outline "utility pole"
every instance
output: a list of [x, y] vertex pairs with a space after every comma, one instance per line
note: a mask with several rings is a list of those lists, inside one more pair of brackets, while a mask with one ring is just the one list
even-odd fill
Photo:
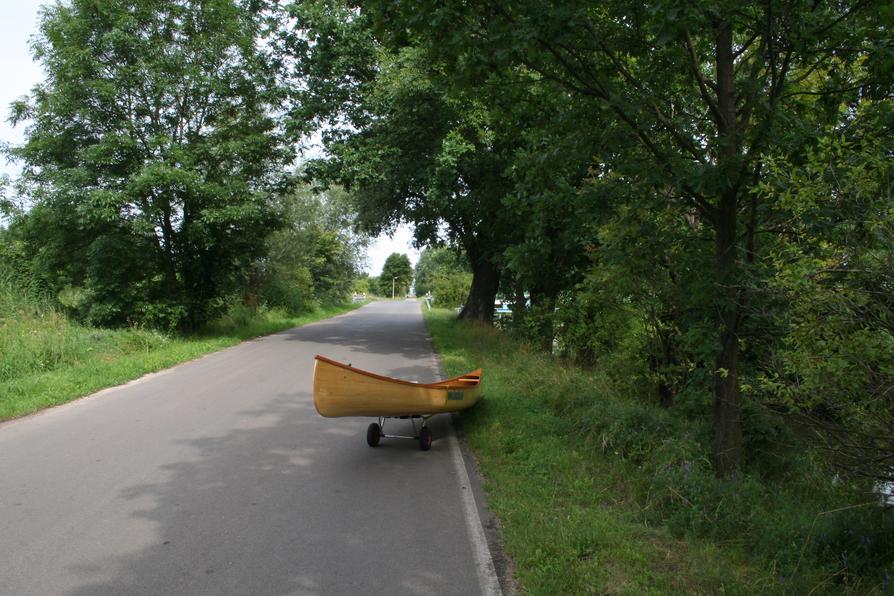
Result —
[[395, 283], [396, 277], [393, 277], [392, 280], [392, 299], [396, 298], [395, 297]]

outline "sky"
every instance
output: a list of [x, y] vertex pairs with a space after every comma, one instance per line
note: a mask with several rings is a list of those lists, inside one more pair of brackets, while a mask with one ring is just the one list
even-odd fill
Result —
[[[2, 116], [0, 124], [0, 142], [7, 144], [20, 144], [23, 139], [23, 126], [13, 128], [7, 121], [11, 102], [29, 93], [32, 87], [44, 77], [41, 67], [31, 60], [29, 40], [37, 28], [38, 9], [42, 2], [35, 0], [0, 0], [0, 76], [0, 112]], [[19, 171], [18, 167], [6, 163], [5, 159], [0, 159], [0, 173], [14, 177]]]
[[388, 256], [393, 253], [399, 253], [406, 254], [414, 268], [420, 252], [412, 246], [413, 232], [412, 228], [406, 225], [401, 225], [396, 231], [392, 239], [384, 235], [380, 236], [370, 245], [367, 256], [367, 264], [366, 271], [375, 276], [379, 275]]
[[[0, 145], [16, 145], [23, 141], [23, 125], [14, 128], [8, 123], [10, 103], [31, 92], [32, 87], [43, 79], [42, 67], [31, 59], [29, 38], [37, 31], [38, 13], [41, 5], [47, 4], [46, 0], [0, 0], [0, 87]], [[388, 256], [394, 252], [406, 254], [415, 266], [419, 252], [412, 247], [412, 229], [404, 224], [397, 229], [393, 237], [380, 236], [371, 243], [367, 254], [366, 271], [372, 275], [379, 275]], [[0, 174], [5, 174], [14, 179], [20, 171], [19, 165], [7, 163], [5, 159], [0, 158]]]

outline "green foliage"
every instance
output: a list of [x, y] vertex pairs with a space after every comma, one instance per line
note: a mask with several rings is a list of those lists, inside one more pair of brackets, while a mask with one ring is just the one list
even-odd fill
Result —
[[356, 294], [371, 294], [371, 284], [369, 274], [363, 273], [355, 279], [353, 283], [353, 287], [352, 291]]
[[274, 307], [279, 307], [294, 315], [312, 310], [317, 302], [314, 293], [313, 278], [309, 270], [304, 267], [299, 266], [294, 268], [288, 268], [282, 267], [274, 270], [270, 278], [260, 290], [265, 304]]
[[453, 308], [461, 306], [465, 301], [469, 295], [469, 291], [472, 281], [472, 277], [470, 273], [457, 272], [437, 273], [432, 281], [432, 286], [431, 290], [433, 298], [433, 303], [442, 308]]
[[351, 230], [354, 216], [348, 195], [337, 187], [319, 193], [310, 186], [301, 186], [279, 199], [282, 227], [271, 234], [267, 241], [267, 256], [256, 273], [261, 285], [260, 292], [268, 305], [284, 308], [294, 315], [311, 310], [318, 304], [333, 304], [343, 302], [351, 292], [359, 267], [359, 261], [368, 240], [364, 235], [354, 234]]
[[[302, 118], [320, 119], [331, 125], [325, 137], [329, 158], [316, 161], [311, 170], [323, 180], [340, 183], [356, 195], [360, 226], [372, 234], [390, 230], [401, 220], [414, 224], [416, 240], [423, 244], [439, 242], [443, 234], [451, 245], [463, 247], [474, 275], [485, 283], [474, 285], [469, 316], [488, 320], [498, 288], [500, 255], [517, 231], [512, 214], [504, 209], [501, 201], [511, 188], [504, 174], [513, 145], [514, 123], [504, 120], [498, 105], [512, 105], [504, 90], [462, 89], [451, 86], [426, 46], [389, 39], [388, 32], [375, 30], [375, 12], [358, 11], [341, 2], [320, 2], [307, 9], [301, 4], [292, 8], [302, 14], [317, 43], [312, 45], [292, 39], [291, 51], [303, 59], [311, 80], [320, 82], [319, 87], [309, 86], [304, 105], [312, 112], [298, 110]], [[355, 57], [346, 55], [346, 48], [360, 49]]]
[[589, 393], [579, 394], [561, 407], [576, 428], [603, 456], [633, 466], [638, 471], [633, 486], [645, 523], [665, 525], [675, 536], [735, 543], [751, 555], [772, 565], [791, 589], [803, 589], [815, 574], [834, 574], [836, 583], [845, 585], [880, 579], [878, 570], [894, 566], [894, 516], [880, 504], [869, 483], [834, 480], [834, 473], [817, 453], [800, 451], [804, 445], [775, 418], [760, 410], [749, 412], [746, 438], [752, 458], [753, 471], [733, 480], [716, 478], [709, 458], [711, 434], [707, 424], [693, 425], [684, 412]]
[[168, 340], [167, 336], [154, 331], [135, 329], [112, 331], [101, 329], [93, 329], [69, 322], [67, 318], [46, 302], [28, 294], [7, 275], [0, 274], [0, 353], [4, 354], [0, 362], [0, 384], [7, 384], [17, 379], [91, 362], [99, 358], [112, 358], [131, 353], [152, 350], [164, 346]]
[[[764, 291], [773, 273], [766, 260], [774, 245], [770, 231], [787, 234], [789, 221], [778, 216], [782, 198], [777, 193], [755, 194], [753, 189], [765, 180], [764, 156], [777, 153], [798, 161], [823, 130], [848, 124], [860, 102], [877, 103], [890, 96], [890, 32], [875, 25], [884, 2], [807, 5], [796, 1], [772, 6], [756, 2], [737, 5], [658, 3], [644, 9], [629, 3], [551, 2], [504, 2], [501, 8], [467, 2], [373, 2], [364, 4], [376, 35], [408, 56], [411, 47], [444, 73], [430, 83], [447, 87], [447, 96], [481, 98], [494, 88], [515, 102], [490, 101], [480, 121], [507, 134], [486, 149], [464, 137], [452, 136], [447, 156], [481, 154], [508, 148], [504, 163], [502, 208], [512, 215], [510, 233], [502, 231], [502, 254], [504, 293], [530, 296], [530, 313], [516, 307], [512, 324], [549, 351], [561, 324], [554, 309], [576, 309], [568, 294], [588, 276], [609, 278], [619, 295], [595, 306], [598, 310], [624, 300], [653, 337], [641, 343], [640, 359], [647, 362], [661, 402], [669, 405], [676, 394], [707, 389], [712, 392], [717, 441], [714, 461], [719, 474], [731, 475], [743, 465], [741, 389], [756, 360], [766, 360], [780, 331], [764, 336], [764, 314], [774, 310]], [[582, 333], [559, 343], [576, 358], [593, 359], [595, 349]], [[579, 323], [587, 317], [582, 313], [562, 318]]]
[[6, 220], [18, 211], [18, 209], [14, 201], [9, 197], [8, 192], [10, 184], [10, 180], [8, 176], [4, 174], [0, 174], [0, 229], [6, 226], [5, 225]]
[[[379, 296], [384, 296], [387, 294], [382, 291], [380, 278], [375, 276], [370, 276], [368, 279], [369, 293]], [[389, 285], [387, 295], [390, 296], [390, 292], [391, 290]]]
[[30, 97], [13, 105], [13, 122], [28, 122], [25, 144], [11, 152], [26, 165], [23, 183], [34, 206], [30, 211], [15, 214], [10, 230], [23, 245], [32, 276], [55, 294], [62, 293], [67, 311], [88, 323], [121, 325], [142, 322], [169, 327], [196, 327], [211, 318], [221, 298], [237, 290], [264, 247], [264, 238], [276, 221], [270, 203], [270, 186], [292, 154], [271, 114], [280, 101], [273, 61], [259, 41], [263, 16], [257, 7], [221, 0], [195, 5], [177, 2], [75, 1], [44, 9], [33, 53], [44, 66], [47, 81], [35, 87]]
[[591, 449], [580, 433], [572, 431], [573, 419], [567, 418], [565, 399], [600, 393], [604, 389], [598, 379], [555, 366], [551, 359], [481, 325], [456, 324], [450, 311], [432, 311], [426, 320], [449, 375], [474, 366], [484, 366], [483, 401], [462, 416], [464, 434], [475, 451], [483, 473], [488, 479], [488, 505], [500, 518], [503, 544], [515, 565], [517, 578], [526, 593], [675, 593], [754, 592], [772, 581], [758, 564], [741, 561], [732, 549], [719, 549], [695, 540], [675, 540], [661, 527], [643, 525], [638, 518], [632, 492], [637, 469], [620, 467]]
[[769, 161], [767, 181], [759, 191], [779, 196], [779, 218], [787, 220], [792, 241], [775, 243], [768, 257], [774, 274], [766, 289], [787, 306], [779, 314], [779, 322], [786, 332], [756, 376], [755, 390], [767, 399], [805, 413], [835, 453], [835, 460], [849, 471], [879, 478], [894, 478], [886, 459], [894, 456], [894, 444], [887, 430], [894, 424], [894, 228], [894, 173], [890, 107], [865, 105], [855, 120], [846, 129], [826, 135], [799, 165], [784, 158]]
[[778, 426], [778, 418], [755, 404], [746, 410], [747, 427], [761, 430], [747, 440], [760, 457], [747, 472], [734, 479], [716, 478], [710, 461], [712, 436], [709, 422], [694, 423], [685, 409], [666, 409], [633, 396], [618, 396], [612, 374], [601, 365], [589, 370], [562, 365], [492, 329], [456, 322], [449, 311], [433, 311], [426, 319], [450, 375], [477, 365], [484, 368], [483, 400], [463, 416], [463, 428], [489, 481], [489, 504], [500, 514], [505, 546], [516, 565], [525, 590], [539, 594], [564, 585], [568, 592], [747, 593], [861, 593], [886, 592], [894, 566], [894, 510], [881, 506], [870, 484], [835, 476], [824, 456]]
[[434, 248], [429, 247], [422, 251], [414, 269], [414, 284], [416, 295], [421, 296], [433, 291], [433, 279], [441, 274], [468, 272], [468, 262], [462, 255], [447, 247]]
[[883, 570], [890, 570], [894, 563], [892, 533], [894, 521], [889, 511], [879, 508], [876, 499], [852, 507], [845, 505], [854, 495], [828, 484], [817, 494], [816, 487], [793, 482], [784, 487], [768, 485], [746, 477], [733, 482], [717, 480], [708, 467], [691, 464], [664, 470], [649, 483], [648, 518], [651, 522], [662, 521], [677, 536], [702, 537], [720, 541], [734, 540], [754, 556], [763, 558], [777, 569], [782, 583], [793, 589], [811, 587], [803, 578], [817, 572], [830, 575], [832, 584], [839, 587], [869, 585], [884, 578]]
[[[23, 184], [33, 208], [24, 211], [0, 179], [0, 214], [11, 222], [0, 238], [0, 267], [16, 292], [6, 299], [6, 329], [18, 315], [46, 333], [4, 344], [16, 369], [39, 371], [69, 360], [61, 310], [86, 323], [184, 328], [221, 316], [221, 328], [237, 329], [257, 313], [301, 312], [359, 290], [386, 296], [406, 293], [412, 276], [406, 256], [393, 254], [381, 276], [355, 281], [364, 238], [349, 231], [355, 227], [374, 234], [411, 221], [418, 242], [461, 248], [464, 266], [447, 249], [424, 251], [416, 268], [416, 293], [434, 292], [436, 303], [488, 322], [497, 290], [514, 302], [510, 330], [544, 353], [590, 369], [585, 383], [549, 359], [534, 360], [528, 373], [506, 360], [505, 396], [525, 395], [525, 413], [493, 431], [490, 446], [509, 455], [491, 470], [547, 502], [555, 496], [535, 482], [558, 470], [569, 475], [568, 521], [538, 509], [557, 529], [527, 519], [529, 535], [511, 537], [533, 591], [723, 591], [723, 578], [694, 586], [626, 580], [590, 560], [599, 530], [620, 531], [607, 522], [572, 524], [596, 508], [570, 471], [595, 459], [607, 475], [631, 472], [623, 490], [631, 518], [664, 526], [675, 536], [727, 542], [798, 579], [742, 586], [732, 591], [811, 591], [822, 577], [834, 587], [871, 588], [864, 578], [890, 568], [890, 514], [858, 505], [874, 481], [892, 480], [894, 405], [894, 207], [892, 203], [892, 96], [891, 9], [885, 2], [690, 4], [661, 0], [653, 4], [507, 1], [499, 5], [453, 1], [288, 2], [284, 20], [273, 5], [219, 0], [194, 4], [78, 0], [46, 9], [34, 48], [49, 77], [29, 98], [13, 105], [13, 120], [31, 123], [26, 144], [12, 151], [28, 166]], [[320, 125], [327, 155], [308, 169], [331, 188], [324, 194], [278, 184], [292, 153], [287, 139]], [[587, 446], [562, 455], [560, 435]], [[524, 544], [541, 531], [559, 544]], [[507, 396], [500, 422], [518, 413]], [[531, 448], [532, 429], [549, 436]]]
[[381, 295], [389, 296], [402, 297], [408, 293], [413, 279], [413, 270], [408, 255], [397, 253], [393, 253], [387, 257], [381, 274], [379, 278], [379, 291]]
[[11, 280], [0, 263], [0, 404], [0, 421], [65, 402], [173, 365], [257, 336], [271, 333], [337, 314], [353, 307], [342, 305], [303, 313], [300, 318], [289, 317], [281, 309], [249, 308], [237, 300], [224, 305], [225, 314], [210, 324], [201, 335], [177, 336], [143, 328], [109, 329], [88, 327], [69, 320], [46, 301], [34, 296]]

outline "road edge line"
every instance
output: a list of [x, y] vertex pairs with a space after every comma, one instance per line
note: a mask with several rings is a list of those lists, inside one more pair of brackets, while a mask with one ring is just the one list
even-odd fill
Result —
[[486, 596], [502, 596], [502, 591], [479, 512], [469, 476], [452, 422], [451, 431], [448, 435], [451, 457], [460, 483], [461, 503], [470, 541], [472, 545], [478, 579], [482, 594]]
[[[482, 596], [504, 596], [478, 508], [473, 488], [459, 441], [453, 414], [450, 421], [450, 431], [447, 436], [451, 457], [460, 486], [461, 504], [469, 539], [472, 545], [474, 561]], [[417, 300], [419, 311], [430, 347], [432, 364], [442, 379], [446, 376], [446, 372], [422, 311], [421, 302]]]

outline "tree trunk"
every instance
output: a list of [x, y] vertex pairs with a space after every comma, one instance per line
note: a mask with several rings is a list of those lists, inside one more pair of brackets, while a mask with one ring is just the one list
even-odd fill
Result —
[[525, 317], [527, 308], [524, 286], [521, 276], [516, 276], [513, 289], [514, 291], [512, 311], [513, 323], [518, 323]]
[[179, 293], [179, 286], [176, 273], [176, 265], [173, 248], [175, 233], [171, 220], [171, 215], [169, 203], [165, 200], [162, 206], [162, 236], [163, 244], [162, 248], [163, 252], [162, 256], [167, 290], [167, 298], [172, 300], [176, 299]]
[[714, 383], [714, 406], [713, 419], [715, 435], [713, 452], [715, 473], [720, 477], [727, 477], [735, 474], [741, 466], [742, 456], [741, 406], [738, 379], [738, 361], [739, 357], [738, 334], [740, 319], [736, 274], [736, 215], [737, 193], [730, 189], [721, 199], [716, 230], [716, 277], [718, 285], [719, 311], [719, 351], [715, 360]]
[[[714, 427], [715, 435], [713, 456], [715, 472], [718, 477], [726, 477], [733, 476], [740, 469], [742, 457], [741, 406], [738, 379], [738, 338], [734, 323], [724, 321], [720, 334], [721, 349], [716, 359], [714, 378]], [[736, 313], [730, 313], [734, 318]]]
[[499, 288], [500, 272], [487, 257], [479, 257], [473, 259], [472, 265], [473, 273], [472, 283], [467, 300], [459, 315], [459, 319], [480, 321], [490, 323], [494, 314], [494, 303]]
[[[730, 178], [721, 193], [715, 220], [715, 281], [718, 286], [719, 332], [719, 351], [715, 360], [713, 399], [714, 446], [713, 455], [715, 472], [718, 477], [730, 477], [740, 469], [742, 458], [741, 406], [738, 379], [738, 331], [740, 319], [737, 267], [737, 241], [738, 183]], [[739, 155], [739, 141], [734, 84], [734, 60], [732, 27], [724, 22], [718, 30], [716, 49], [719, 159], [718, 168], [729, 176], [735, 170]]]
[[670, 408], [673, 404], [674, 391], [671, 385], [666, 378], [666, 372], [674, 363], [674, 358], [673, 339], [671, 336], [671, 331], [664, 329], [660, 329], [656, 332], [657, 337], [659, 353], [650, 359], [650, 367], [653, 373], [658, 374], [659, 378], [656, 390], [659, 403], [663, 408]]

